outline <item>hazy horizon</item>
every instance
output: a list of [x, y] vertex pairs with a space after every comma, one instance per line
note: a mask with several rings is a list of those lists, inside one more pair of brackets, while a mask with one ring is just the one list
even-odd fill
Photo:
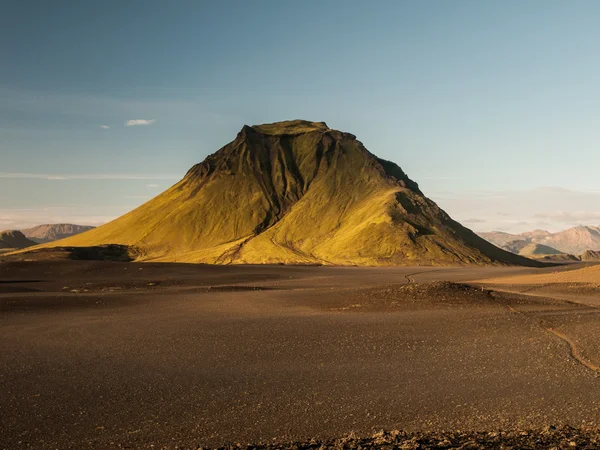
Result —
[[595, 52], [600, 33], [595, 20], [600, 7], [596, 2], [567, 3], [558, 1], [507, 2], [443, 1], [365, 3], [356, 1], [286, 3], [267, 0], [253, 5], [239, 1], [203, 2], [181, 1], [174, 6], [155, 1], [86, 3], [73, 1], [51, 4], [44, 2], [8, 2], [0, 19], [0, 50], [4, 67], [0, 74], [0, 229], [23, 228], [44, 223], [65, 222], [97, 226], [135, 208], [175, 183], [189, 168], [233, 139], [242, 126], [297, 118], [325, 122], [332, 128], [354, 133], [374, 155], [396, 162], [430, 198], [457, 220], [475, 231], [521, 232], [540, 228], [555, 232], [580, 224], [598, 226], [600, 219], [600, 180], [596, 174], [600, 161], [599, 93], [594, 89], [600, 72]]

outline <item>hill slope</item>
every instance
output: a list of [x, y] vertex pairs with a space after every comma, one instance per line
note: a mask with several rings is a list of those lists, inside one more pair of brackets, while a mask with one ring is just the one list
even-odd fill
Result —
[[41, 243], [50, 242], [62, 239], [91, 230], [96, 227], [80, 225], [73, 224], [43, 224], [27, 229], [21, 230], [26, 237], [37, 243]]
[[600, 251], [596, 251], [588, 250], [587, 251], [583, 253], [579, 258], [583, 261], [600, 261]]
[[492, 231], [490, 232], [478, 232], [479, 236], [488, 241], [501, 248], [505, 248], [505, 246], [515, 241], [524, 240], [523, 236], [518, 234], [514, 234], [498, 231]]
[[564, 253], [554, 248], [541, 244], [535, 244], [531, 243], [524, 247], [519, 253], [519, 255], [527, 257], [536, 257], [548, 255], [555, 255], [564, 254]]
[[36, 243], [26, 238], [23, 233], [17, 230], [10, 230], [6, 231], [0, 232], [0, 251], [4, 252], [15, 249], [21, 249], [30, 247], [36, 245]]
[[454, 221], [433, 202], [425, 197], [414, 182], [395, 164], [378, 158], [369, 152], [353, 135], [330, 129], [323, 123], [290, 121], [243, 128], [232, 142], [190, 169], [180, 182], [140, 207], [108, 224], [50, 245], [85, 246], [116, 244], [135, 246], [141, 260], [151, 260], [220, 263], [308, 263], [373, 265], [486, 263], [537, 264], [497, 248]]

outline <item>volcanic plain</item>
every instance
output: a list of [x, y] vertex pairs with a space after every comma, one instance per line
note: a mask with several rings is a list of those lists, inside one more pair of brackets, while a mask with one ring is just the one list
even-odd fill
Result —
[[370, 436], [380, 430], [400, 430], [408, 436], [437, 436], [452, 449], [446, 433], [466, 432], [498, 437], [498, 429], [518, 438], [569, 425], [585, 431], [597, 426], [600, 415], [600, 320], [600, 266], [571, 265], [542, 268], [496, 267], [365, 267], [212, 265], [53, 260], [0, 262], [0, 448], [191, 448], [253, 443], [318, 442], [349, 436]]

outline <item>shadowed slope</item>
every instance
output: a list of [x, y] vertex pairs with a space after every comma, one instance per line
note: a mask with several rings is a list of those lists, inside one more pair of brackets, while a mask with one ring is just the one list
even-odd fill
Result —
[[519, 253], [521, 256], [530, 257], [536, 257], [548, 255], [554, 255], [565, 254], [561, 251], [546, 245], [540, 244], [529, 244], [523, 248]]
[[36, 243], [26, 238], [24, 234], [17, 230], [9, 230], [0, 232], [0, 250], [8, 251], [14, 249], [21, 249], [29, 247], [36, 245]]
[[397, 165], [373, 156], [353, 135], [330, 129], [323, 122], [290, 121], [251, 127], [245, 125], [235, 140], [193, 167], [179, 183], [137, 209], [106, 225], [62, 241], [57, 245], [84, 246], [107, 244], [135, 245], [146, 260], [222, 263], [316, 263], [377, 265], [400, 264], [504, 263], [521, 264], [536, 263], [496, 248], [456, 222], [422, 194], [418, 187]]

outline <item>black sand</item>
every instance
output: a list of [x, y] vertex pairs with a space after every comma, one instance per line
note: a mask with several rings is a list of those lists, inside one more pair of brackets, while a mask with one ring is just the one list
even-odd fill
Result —
[[[377, 444], [411, 448], [510, 445], [524, 448], [595, 445], [600, 411], [600, 379], [593, 367], [598, 361], [599, 311], [591, 306], [540, 297], [505, 294], [463, 284], [470, 280], [539, 269], [342, 268], [267, 266], [209, 266], [62, 261], [0, 264], [0, 448], [143, 448], [217, 446], [251, 442], [279, 446], [352, 446]], [[361, 440], [382, 429], [404, 431], [383, 436], [390, 441]], [[571, 345], [552, 330], [567, 336], [583, 359], [575, 359]]]

